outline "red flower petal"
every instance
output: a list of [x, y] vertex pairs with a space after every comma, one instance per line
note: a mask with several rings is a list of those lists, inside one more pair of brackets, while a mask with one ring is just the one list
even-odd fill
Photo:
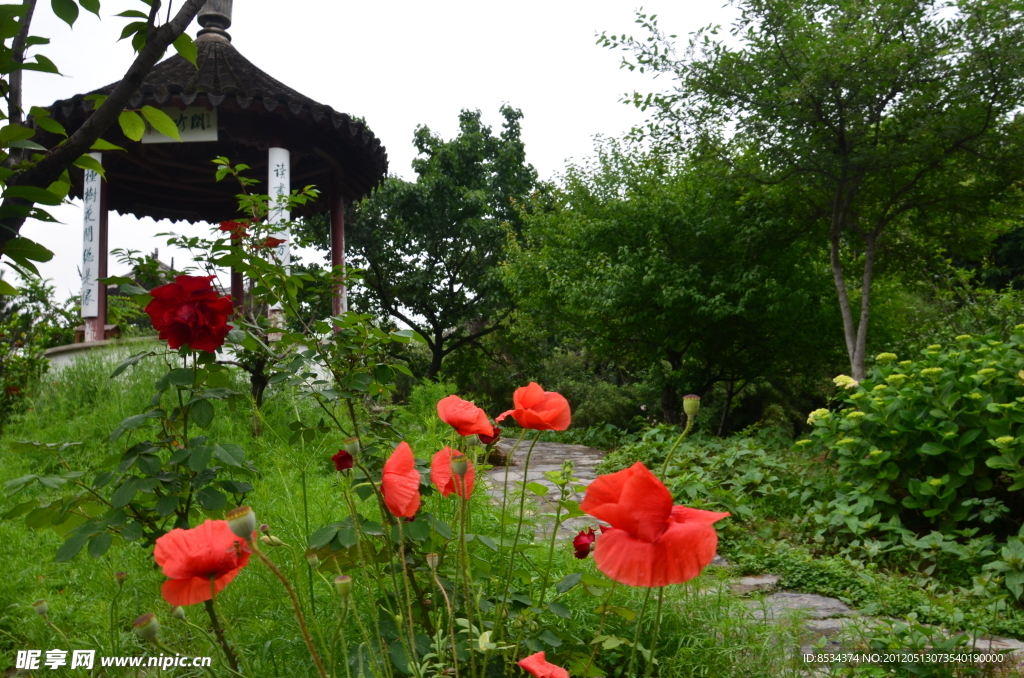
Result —
[[504, 412], [497, 417], [495, 421], [500, 422], [507, 416], [511, 415], [521, 427], [537, 430], [566, 430], [571, 422], [571, 409], [566, 399], [560, 394], [553, 392], [545, 392], [536, 382], [531, 382], [528, 386], [518, 388], [513, 395], [513, 401], [514, 409]]
[[489, 421], [484, 410], [476, 406], [472, 402], [466, 401], [454, 395], [450, 395], [438, 401], [437, 406], [438, 416], [446, 423], [453, 427], [459, 435], [464, 436], [478, 434], [491, 435], [493, 431], [493, 426]]
[[401, 442], [396, 448], [384, 465], [381, 485], [381, 489], [386, 506], [395, 516], [412, 518], [420, 506], [421, 500], [419, 492], [420, 475], [415, 465], [415, 460], [411, 449], [406, 442]]
[[665, 487], [640, 461], [630, 467], [616, 473], [597, 477], [589, 486], [580, 508], [587, 513], [610, 524], [614, 528], [623, 529], [637, 538], [650, 542], [656, 540], [666, 528], [673, 508], [671, 495]]
[[339, 450], [337, 454], [333, 455], [331, 459], [333, 461], [337, 471], [341, 471], [353, 468], [354, 464], [354, 459], [350, 453], [345, 450]]
[[[441, 450], [433, 455], [431, 469], [431, 481], [446, 499], [452, 492], [465, 499], [469, 499], [472, 495], [475, 478], [475, 469], [473, 463], [467, 459], [467, 470], [464, 478], [460, 479], [453, 474], [451, 467], [451, 458], [457, 452], [446, 446]], [[465, 488], [460, 487], [464, 482]]]
[[657, 587], [685, 582], [696, 577], [713, 560], [717, 547], [717, 533], [711, 525], [706, 523], [671, 523], [667, 530], [654, 543], [639, 539], [620, 529], [610, 529], [599, 538], [593, 553], [595, 563], [600, 571], [616, 581], [630, 586]]
[[[210, 579], [215, 579], [218, 591], [222, 590], [248, 562], [250, 554], [243, 540], [235, 536], [225, 520], [208, 520], [191, 530], [175, 529], [157, 539], [153, 557], [171, 581], [164, 584], [165, 597], [171, 605], [185, 605], [211, 599]], [[172, 602], [171, 597], [177, 600], [188, 600], [191, 602]]]
[[568, 672], [564, 669], [545, 660], [545, 652], [542, 651], [524, 658], [517, 663], [520, 667], [537, 678], [569, 678]]
[[593, 527], [585, 531], [581, 530], [572, 542], [575, 550], [574, 556], [578, 559], [584, 559], [590, 554], [593, 544], [596, 539], [596, 535]]

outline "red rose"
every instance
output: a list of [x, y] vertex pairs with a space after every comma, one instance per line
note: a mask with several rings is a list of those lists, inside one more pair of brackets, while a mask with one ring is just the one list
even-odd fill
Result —
[[484, 445], [490, 445], [494, 443], [500, 439], [501, 428], [494, 426], [492, 435], [478, 434], [478, 438], [480, 442]]
[[354, 457], [347, 451], [343, 449], [338, 451], [338, 453], [332, 456], [332, 460], [338, 472], [353, 468], [354, 464]]
[[593, 544], [596, 540], [596, 533], [592, 527], [587, 530], [581, 530], [575, 538], [572, 543], [575, 550], [574, 556], [578, 559], [584, 559], [590, 554]]
[[244, 222], [232, 221], [224, 221], [219, 225], [218, 230], [226, 232], [231, 234], [231, 240], [237, 240], [247, 236], [246, 225]]
[[234, 310], [230, 296], [218, 297], [210, 282], [214, 276], [183, 276], [176, 276], [175, 282], [155, 288], [149, 292], [153, 299], [145, 308], [161, 340], [167, 340], [169, 348], [176, 349], [186, 344], [192, 349], [213, 352], [222, 345], [231, 328], [226, 322]]
[[286, 240], [274, 237], [267, 237], [261, 245], [261, 247], [268, 248], [275, 248], [285, 243]]

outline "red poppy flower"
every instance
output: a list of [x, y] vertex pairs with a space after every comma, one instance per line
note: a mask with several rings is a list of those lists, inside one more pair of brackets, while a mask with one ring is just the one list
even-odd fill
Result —
[[382, 492], [386, 506], [395, 516], [409, 518], [413, 517], [420, 506], [421, 500], [419, 492], [420, 476], [415, 464], [415, 460], [411, 449], [406, 442], [401, 442], [396, 448], [384, 465], [381, 486]]
[[478, 438], [480, 442], [484, 445], [490, 445], [494, 443], [500, 439], [501, 429], [496, 426], [492, 426], [493, 430], [492, 434], [488, 435], [482, 434], [478, 434]]
[[214, 352], [222, 345], [231, 328], [227, 322], [233, 310], [230, 296], [218, 297], [210, 282], [214, 276], [183, 276], [176, 276], [175, 282], [154, 288], [149, 294], [154, 298], [145, 308], [161, 340], [167, 340], [169, 348], [176, 349], [186, 344], [192, 349]]
[[591, 553], [593, 543], [597, 540], [595, 531], [592, 527], [587, 530], [581, 530], [573, 541], [573, 547], [575, 550], [574, 556], [578, 559], [584, 559]]
[[337, 454], [333, 455], [331, 459], [333, 461], [337, 471], [342, 471], [350, 469], [354, 466], [354, 458], [347, 450], [339, 450]]
[[511, 415], [521, 427], [537, 430], [565, 430], [569, 427], [571, 420], [571, 413], [569, 404], [563, 396], [555, 392], [546, 392], [536, 382], [531, 382], [528, 386], [517, 388], [513, 395], [513, 401], [514, 409], [506, 411], [498, 416], [495, 421], [500, 423], [506, 416]]
[[285, 243], [286, 240], [274, 237], [268, 237], [262, 242], [261, 247], [268, 248], [275, 248]]
[[211, 578], [218, 593], [225, 588], [248, 562], [250, 553], [244, 541], [236, 536], [225, 520], [208, 520], [193, 529], [174, 529], [156, 540], [154, 557], [169, 580], [163, 584], [161, 593], [170, 606], [186, 606], [212, 599]]
[[218, 228], [221, 231], [227, 232], [231, 234], [231, 239], [236, 240], [240, 239], [248, 235], [246, 229], [246, 222], [232, 221], [222, 221]]
[[618, 582], [632, 586], [658, 587], [687, 581], [697, 576], [713, 559], [717, 548], [717, 536], [712, 523], [730, 515], [672, 505], [672, 496], [664, 485], [640, 461], [631, 467], [610, 475], [600, 476], [591, 483], [580, 507], [583, 511], [612, 525], [597, 542], [594, 552], [595, 563], [600, 571]]
[[545, 652], [542, 651], [524, 658], [517, 663], [520, 667], [537, 678], [570, 678], [567, 670], [545, 661]]
[[437, 404], [438, 416], [446, 423], [452, 426], [460, 436], [467, 436], [477, 434], [490, 435], [494, 428], [483, 409], [454, 395], [450, 395], [440, 400]]
[[448, 497], [453, 492], [464, 499], [469, 499], [472, 494], [475, 477], [475, 469], [471, 461], [467, 460], [467, 471], [461, 479], [452, 472], [452, 456], [457, 452], [446, 446], [432, 457], [431, 480], [444, 497]]

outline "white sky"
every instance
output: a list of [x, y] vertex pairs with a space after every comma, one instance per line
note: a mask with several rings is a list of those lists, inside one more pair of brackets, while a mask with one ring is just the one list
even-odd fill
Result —
[[[482, 110], [484, 122], [500, 130], [499, 107], [505, 102], [524, 111], [522, 123], [527, 158], [543, 179], [551, 179], [565, 167], [566, 159], [589, 156], [595, 135], [618, 136], [644, 120], [644, 114], [619, 100], [633, 90], [647, 91], [669, 85], [619, 68], [620, 53], [596, 46], [596, 33], [641, 35], [631, 2], [608, 0], [525, 0], [512, 4], [461, 0], [344, 2], [332, 0], [235, 0], [231, 33], [234, 46], [256, 66], [296, 90], [339, 111], [364, 117], [387, 148], [391, 173], [411, 179], [412, 137], [415, 126], [423, 123], [447, 139], [456, 134], [458, 114], [464, 108]], [[118, 81], [134, 57], [129, 41], [116, 42], [127, 20], [113, 15], [126, 9], [145, 8], [138, 0], [103, 0], [102, 20], [84, 11], [73, 29], [54, 17], [47, 2], [40, 2], [31, 34], [51, 38], [51, 44], [38, 49], [54, 61], [65, 77], [26, 72], [25, 105], [44, 105]], [[55, 252], [54, 260], [39, 267], [44, 276], [54, 280], [59, 300], [78, 293], [81, 233], [80, 206], [66, 205], [50, 210], [63, 224], [28, 223], [21, 232]], [[196, 235], [208, 233], [208, 227], [110, 214], [110, 246], [151, 252], [157, 246], [164, 262], [173, 257], [179, 270], [188, 259], [183, 252], [171, 252], [157, 233], [169, 231]], [[663, 31], [677, 34], [683, 47], [686, 35], [710, 23], [729, 25], [736, 11], [716, 0], [710, 2], [647, 0], [643, 9], [658, 16]], [[111, 275], [126, 272], [111, 258]]]

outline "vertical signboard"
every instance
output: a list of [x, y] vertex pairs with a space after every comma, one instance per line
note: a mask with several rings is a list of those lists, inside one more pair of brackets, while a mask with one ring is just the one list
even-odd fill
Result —
[[[102, 254], [99, 250], [101, 194], [102, 188], [102, 178], [96, 170], [85, 169], [82, 196], [83, 206], [83, 240], [81, 274], [82, 278], [81, 305], [81, 317], [86, 318], [98, 317], [99, 309], [98, 257]], [[90, 153], [98, 162], [102, 162], [102, 153]]]

